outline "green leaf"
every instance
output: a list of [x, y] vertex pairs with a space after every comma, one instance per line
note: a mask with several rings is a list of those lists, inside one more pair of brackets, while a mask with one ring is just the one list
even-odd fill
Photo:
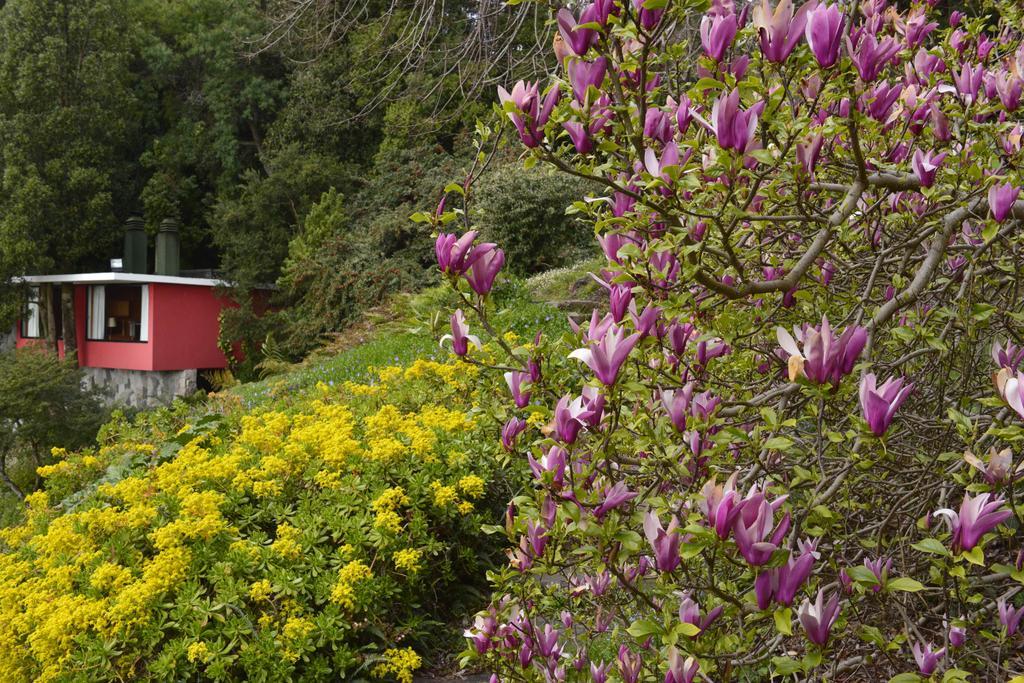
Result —
[[674, 630], [681, 635], [693, 637], [700, 634], [701, 630], [697, 625], [687, 622], [681, 622]]
[[918, 581], [907, 577], [902, 577], [890, 580], [886, 584], [886, 588], [893, 591], [916, 592], [924, 590], [925, 586]]
[[644, 639], [649, 636], [661, 634], [663, 631], [662, 626], [653, 620], [638, 620], [629, 626], [627, 633], [637, 639]]
[[772, 657], [772, 665], [776, 674], [782, 676], [787, 676], [803, 671], [802, 663], [789, 657]]
[[970, 551], [961, 553], [962, 557], [972, 564], [979, 566], [984, 566], [984, 552], [981, 546], [977, 546]]
[[934, 538], [926, 538], [919, 542], [911, 545], [911, 547], [920, 551], [928, 553], [937, 554], [945, 556], [949, 556], [949, 551], [941, 542]]
[[711, 90], [724, 89], [725, 85], [724, 83], [708, 77], [699, 79], [692, 89], [700, 91], [707, 90]]
[[776, 609], [774, 613], [774, 619], [776, 628], [781, 634], [788, 635], [792, 635], [792, 612], [789, 607]]
[[918, 674], [910, 672], [905, 672], [897, 675], [889, 679], [889, 683], [915, 683], [924, 680]]
[[770, 439], [764, 443], [764, 448], [771, 450], [785, 451], [791, 448], [794, 442], [790, 438], [779, 436], [777, 436]]

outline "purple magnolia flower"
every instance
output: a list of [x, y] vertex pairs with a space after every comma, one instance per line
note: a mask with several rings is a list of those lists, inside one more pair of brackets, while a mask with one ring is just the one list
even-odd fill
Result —
[[624, 482], [620, 481], [610, 488], [606, 487], [603, 496], [603, 500], [594, 511], [594, 515], [599, 519], [603, 518], [608, 512], [637, 497], [638, 493], [630, 492]]
[[818, 64], [823, 68], [828, 68], [834, 65], [838, 59], [841, 43], [840, 38], [844, 28], [845, 20], [842, 10], [836, 5], [829, 5], [821, 4], [807, 12], [805, 31], [806, 40]]
[[704, 616], [701, 615], [700, 605], [691, 598], [689, 592], [683, 594], [683, 598], [680, 604], [679, 611], [679, 618], [682, 623], [688, 623], [698, 627], [702, 633], [707, 630], [718, 618], [724, 610], [724, 606], [720, 605], [714, 608]]
[[892, 558], [879, 557], [874, 560], [864, 559], [863, 564], [874, 576], [877, 582], [876, 585], [872, 586], [872, 591], [876, 593], [881, 591], [882, 587], [887, 583], [892, 564]]
[[731, 352], [731, 347], [722, 340], [718, 338], [709, 339], [698, 342], [696, 352], [696, 360], [698, 365], [705, 368], [710, 360], [727, 355]]
[[736, 15], [732, 13], [724, 14], [705, 15], [702, 19], [700, 26], [700, 37], [705, 53], [717, 62], [721, 61], [725, 53], [734, 39], [738, 29], [738, 24]]
[[589, 49], [597, 43], [599, 37], [597, 32], [591, 28], [582, 28], [577, 24], [587, 24], [596, 20], [596, 9], [595, 5], [589, 5], [582, 13], [578, 23], [570, 10], [562, 8], [556, 15], [560, 36], [576, 56], [584, 56]]
[[915, 151], [912, 162], [912, 167], [918, 179], [923, 187], [932, 187], [935, 179], [936, 173], [942, 162], [947, 155], [945, 152], [936, 154], [930, 151], [926, 153], [919, 149]]
[[753, 25], [758, 31], [761, 49], [764, 56], [769, 62], [784, 63], [804, 35], [808, 13], [817, 6], [816, 0], [806, 1], [794, 15], [792, 0], [781, 0], [773, 11], [769, 0], [762, 0], [762, 3], [753, 9]]
[[673, 135], [672, 117], [670, 112], [664, 110], [656, 107], [652, 107], [646, 110], [643, 136], [665, 143], [669, 141]]
[[679, 520], [673, 515], [667, 528], [662, 527], [660, 520], [653, 510], [649, 510], [645, 516], [643, 524], [644, 533], [654, 552], [656, 569], [663, 572], [671, 572], [680, 564], [679, 550], [680, 536], [678, 532]]
[[824, 141], [824, 137], [821, 133], [817, 133], [808, 140], [804, 142], [798, 143], [796, 150], [798, 162], [805, 173], [809, 176], [813, 176], [816, 165], [820, 156]]
[[1002, 498], [991, 499], [991, 493], [982, 493], [972, 499], [969, 493], [965, 493], [959, 513], [947, 508], [936, 510], [934, 514], [946, 516], [950, 522], [952, 533], [952, 548], [954, 552], [972, 550], [984, 535], [1012, 516], [1012, 512], [1004, 507], [1004, 502]]
[[997, 602], [998, 615], [1000, 623], [1007, 629], [1007, 636], [1012, 637], [1017, 633], [1021, 621], [1024, 616], [1024, 608], [1018, 608], [1008, 605], [1004, 598], [1000, 598]]
[[948, 633], [948, 638], [950, 646], [956, 648], [962, 647], [965, 644], [967, 632], [965, 627], [961, 626], [950, 626]]
[[461, 236], [453, 234], [439, 234], [435, 243], [435, 253], [439, 268], [444, 273], [450, 275], [462, 275], [468, 268], [467, 258], [472, 248], [472, 244], [478, 234], [474, 231], [470, 231]]
[[575, 442], [580, 431], [591, 414], [591, 410], [584, 404], [584, 397], [580, 396], [570, 400], [570, 395], [565, 395], [558, 402], [554, 411], [555, 432], [561, 442], [571, 444]]
[[617, 284], [610, 287], [609, 292], [610, 312], [615, 323], [620, 323], [628, 310], [633, 297], [631, 286], [623, 284]]
[[606, 683], [608, 676], [609, 670], [611, 666], [611, 662], [591, 662], [589, 668], [592, 683]]
[[897, 410], [907, 398], [915, 385], [908, 383], [904, 386], [905, 378], [890, 378], [880, 386], [876, 386], [876, 376], [872, 373], [866, 373], [862, 379], [860, 385], [860, 402], [863, 416], [875, 436], [881, 437], [888, 428]]
[[1009, 183], [993, 185], [990, 189], [988, 195], [989, 206], [993, 216], [997, 222], [1002, 222], [1010, 215], [1021, 190]]
[[1024, 461], [1011, 474], [1011, 469], [1013, 458], [1012, 451], [1008, 448], [998, 451], [993, 446], [983, 460], [969, 451], [965, 452], [964, 457], [965, 461], [980, 472], [988, 484], [995, 486], [1004, 484], [1024, 471]]
[[681, 390], [669, 390], [660, 392], [660, 398], [676, 430], [681, 433], [686, 431], [687, 416], [689, 412], [694, 390], [694, 384], [691, 382], [685, 385]]
[[521, 433], [527, 429], [528, 423], [524, 420], [517, 417], [513, 417], [504, 424], [501, 433], [501, 442], [503, 447], [506, 451], [511, 452], [515, 450], [515, 444], [518, 437]]
[[1011, 371], [1016, 371], [1022, 360], [1024, 360], [1024, 347], [1019, 347], [1008, 340], [1005, 347], [998, 341], [994, 342], [991, 353], [993, 360], [998, 368], [1005, 368]]
[[761, 492], [742, 501], [740, 512], [734, 521], [732, 529], [736, 544], [740, 553], [751, 566], [759, 566], [768, 562], [772, 554], [779, 546], [789, 529], [791, 518], [789, 512], [785, 513], [779, 523], [773, 528], [775, 510], [785, 498], [785, 495], [770, 504]]
[[535, 557], [539, 558], [543, 556], [547, 544], [550, 539], [547, 533], [548, 529], [543, 523], [536, 523], [532, 520], [527, 521], [527, 539], [533, 552]]
[[1004, 367], [997, 372], [994, 379], [997, 390], [1002, 399], [1022, 417], [1024, 417], [1024, 373], [1017, 371], [1015, 374], [1008, 369]]
[[798, 555], [790, 554], [785, 564], [760, 572], [755, 580], [755, 595], [757, 603], [759, 609], [767, 609], [773, 599], [785, 606], [790, 606], [813, 569], [813, 565], [819, 554], [812, 550], [808, 549], [803, 551]]
[[977, 99], [984, 75], [984, 67], [981, 65], [977, 65], [973, 68], [968, 64], [964, 63], [959, 74], [954, 71], [952, 75], [956, 89], [963, 99], [968, 102], [973, 102]]
[[593, 371], [598, 380], [607, 386], [613, 385], [624, 362], [640, 339], [640, 335], [636, 333], [626, 336], [624, 330], [612, 323], [597, 343], [589, 347], [578, 349], [569, 354], [569, 357], [582, 361]]
[[931, 643], [927, 642], [921, 643], [914, 642], [912, 646], [912, 651], [920, 673], [925, 676], [929, 676], [934, 672], [942, 658], [945, 656], [945, 647], [933, 652]]
[[802, 376], [817, 384], [833, 383], [838, 384], [842, 377], [851, 372], [867, 341], [867, 330], [859, 326], [848, 327], [838, 339], [831, 330], [827, 317], [823, 316], [821, 326], [817, 327], [808, 326], [803, 329], [794, 328], [795, 336], [780, 326], [776, 329], [777, 339], [782, 349], [788, 356], [789, 381], [793, 381]]
[[586, 103], [588, 90], [591, 86], [599, 89], [604, 80], [607, 67], [607, 58], [601, 57], [591, 62], [583, 60], [573, 60], [569, 63], [568, 70], [569, 79], [576, 99], [581, 105]]
[[688, 656], [684, 659], [674, 646], [670, 646], [668, 652], [668, 670], [664, 678], [665, 683], [692, 683], [697, 675], [699, 668], [699, 663], [693, 657]]
[[823, 590], [819, 590], [815, 601], [812, 605], [809, 600], [805, 599], [798, 611], [798, 618], [810, 641], [819, 646], [825, 646], [828, 641], [831, 629], [840, 613], [838, 595], [833, 596], [825, 603]]
[[764, 101], [760, 101], [745, 111], [739, 108], [740, 96], [738, 88], [734, 88], [728, 95], [720, 96], [712, 106], [711, 123], [708, 127], [715, 133], [719, 145], [724, 149], [734, 149], [740, 152], [745, 152], [754, 144], [754, 135], [757, 128], [759, 117], [765, 106]]
[[541, 107], [539, 101], [539, 85], [534, 82], [517, 81], [510, 93], [501, 86], [498, 87], [499, 100], [504, 108], [507, 103], [511, 103], [513, 111], [507, 111], [507, 115], [514, 125], [523, 144], [531, 148], [538, 146], [543, 139], [542, 129], [548, 121], [555, 105], [560, 97], [560, 89], [557, 84], [550, 89]]
[[593, 151], [593, 142], [588, 129], [584, 124], [574, 121], [566, 121], [561, 124], [567, 132], [577, 152], [581, 154], [587, 154]]
[[1024, 90], [1024, 80], [1009, 71], [1004, 69], [994, 75], [994, 80], [996, 92], [1001, 102], [1006, 110], [1012, 112], [1016, 110], [1019, 106], [1022, 94]]
[[710, 390], [695, 395], [691, 403], [691, 416], [707, 421], [715, 411], [721, 402], [721, 398], [712, 394]]
[[453, 353], [461, 357], [468, 354], [468, 344], [471, 343], [478, 349], [482, 349], [482, 344], [477, 336], [468, 334], [469, 327], [465, 320], [462, 310], [458, 309], [451, 317], [450, 321], [452, 334], [443, 336], [440, 341], [442, 345], [447, 340], [451, 340]]
[[665, 10], [663, 9], [650, 9], [646, 8], [646, 0], [633, 0], [633, 5], [636, 11], [637, 20], [644, 31], [651, 31], [658, 25]]
[[530, 398], [530, 378], [528, 372], [518, 371], [511, 371], [504, 373], [504, 377], [513, 397], [516, 408], [524, 408], [529, 404]]
[[[902, 92], [902, 86], [898, 84], [890, 86], [887, 80], [874, 85], [872, 89], [863, 95], [860, 102], [867, 101], [866, 110], [869, 116], [880, 122], [885, 123], [889, 116], [895, 103], [899, 98]], [[861, 109], [866, 108], [861, 105]]]
[[545, 473], [550, 473], [552, 476], [552, 482], [555, 489], [561, 488], [564, 484], [564, 476], [566, 465], [567, 452], [559, 446], [552, 446], [541, 458], [538, 462], [530, 453], [528, 456], [528, 463], [533, 474], [537, 480], [542, 480]]
[[504, 264], [505, 257], [503, 250], [489, 244], [484, 244], [474, 248], [469, 258], [471, 263], [469, 271], [464, 275], [474, 292], [481, 296], [486, 296], [491, 290], [497, 276]]
[[702, 497], [700, 507], [708, 521], [708, 526], [713, 529], [719, 537], [724, 540], [728, 537], [734, 522], [741, 510], [741, 500], [735, 486], [739, 471], [732, 474], [723, 486], [718, 486], [713, 476], [704, 486], [701, 491]]
[[621, 645], [618, 652], [617, 665], [625, 683], [637, 683], [643, 667], [642, 656], [638, 653], [634, 654], [626, 645]]
[[865, 31], [860, 33], [856, 48], [848, 35], [845, 39], [850, 57], [862, 80], [867, 83], [874, 81], [882, 71], [903, 48], [898, 41], [893, 38], [887, 38], [879, 42], [873, 34]]

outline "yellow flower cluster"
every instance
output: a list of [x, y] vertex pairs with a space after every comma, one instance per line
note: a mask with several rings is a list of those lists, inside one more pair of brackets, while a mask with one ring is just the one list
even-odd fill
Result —
[[374, 669], [372, 674], [379, 678], [385, 678], [392, 674], [400, 683], [412, 683], [413, 673], [423, 664], [421, 659], [412, 648], [390, 649], [384, 650], [383, 659]]
[[301, 530], [287, 523], [282, 523], [277, 526], [275, 541], [271, 545], [271, 549], [278, 555], [285, 558], [293, 560], [297, 559], [302, 555], [301, 534]]
[[372, 577], [372, 572], [369, 567], [359, 560], [350, 562], [340, 570], [338, 580], [332, 591], [330, 601], [350, 611], [355, 610], [355, 594], [353, 586], [358, 582]]
[[[345, 544], [326, 561], [341, 564], [329, 600], [348, 612], [371, 607], [359, 603], [375, 593], [359, 587], [377, 573], [411, 586], [423, 585], [410, 577], [428, 576], [433, 524], [424, 524], [424, 516], [469, 512], [486, 491], [486, 472], [472, 473], [467, 463], [479, 464], [471, 432], [478, 426], [467, 411], [467, 385], [479, 370], [468, 365], [419, 360], [406, 367], [382, 368], [376, 385], [317, 386], [311, 395], [284, 398], [275, 409], [239, 415], [241, 402], [221, 400], [210, 404], [223, 420], [221, 428], [204, 429], [193, 412], [146, 419], [132, 430], [131, 441], [116, 436], [100, 448], [80, 453], [55, 452], [56, 463], [40, 470], [54, 493], [37, 492], [26, 497], [25, 522], [0, 531], [0, 681], [69, 680], [82, 672], [83, 643], [115, 643], [122, 653], [105, 663], [115, 678], [137, 677], [138, 652], [131, 649], [144, 632], [166, 640], [156, 629], [176, 601], [192, 598], [176, 592], [197, 580], [215, 592], [228, 583], [241, 586], [249, 601], [240, 606], [260, 628], [275, 628], [280, 657], [292, 661], [308, 649], [317, 625], [308, 616], [314, 591], [318, 605], [323, 596], [319, 582], [299, 588], [303, 557], [322, 558], [324, 532]], [[144, 459], [119, 481], [99, 483], [69, 511], [57, 504], [72, 488], [97, 479], [126, 452], [167, 454], [169, 446], [144, 443], [174, 437], [175, 430], [189, 440], [169, 458]], [[230, 638], [211, 637], [204, 629], [204, 639], [188, 643], [180, 657], [195, 665], [207, 665], [229, 649]], [[378, 674], [408, 681], [421, 662], [409, 648], [387, 650]], [[308, 523], [308, 511], [339, 509], [356, 521], [352, 526]], [[280, 520], [271, 542], [265, 541], [266, 510], [286, 510], [290, 522]]]
[[416, 574], [421, 568], [420, 561], [423, 553], [417, 549], [404, 549], [395, 552], [392, 557], [396, 567], [399, 571], [404, 571], [409, 574]]

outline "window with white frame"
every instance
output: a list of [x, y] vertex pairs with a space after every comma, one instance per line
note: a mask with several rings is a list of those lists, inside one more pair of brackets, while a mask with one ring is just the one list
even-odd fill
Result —
[[88, 300], [88, 340], [95, 340], [129, 342], [148, 342], [149, 308], [149, 285], [94, 285], [89, 287]]

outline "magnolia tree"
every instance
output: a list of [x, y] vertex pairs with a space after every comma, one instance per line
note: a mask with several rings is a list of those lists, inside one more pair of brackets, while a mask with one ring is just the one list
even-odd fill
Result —
[[[510, 391], [491, 408], [505, 423], [500, 439], [512, 458], [527, 462], [535, 485], [511, 501], [503, 530], [511, 541], [508, 566], [494, 573], [495, 598], [467, 632], [467, 656], [502, 680], [644, 681], [879, 680], [1006, 680], [1024, 674], [1021, 537], [1024, 419], [1021, 283], [1021, 97], [1024, 86], [1023, 13], [1017, 1], [977, 2], [971, 10], [947, 12], [931, 2], [778, 2], [600, 0], [556, 14], [561, 78], [499, 90], [502, 114], [512, 121], [527, 164], [543, 163], [593, 181], [594, 192], [573, 206], [591, 221], [608, 265], [595, 275], [607, 290], [608, 302], [564, 338], [519, 343], [492, 327], [487, 297], [505, 259], [498, 245], [478, 243], [463, 206], [434, 213], [439, 267], [465, 304], [451, 316], [451, 346], [456, 355], [504, 373]], [[450, 191], [469, 198], [476, 170]]]

